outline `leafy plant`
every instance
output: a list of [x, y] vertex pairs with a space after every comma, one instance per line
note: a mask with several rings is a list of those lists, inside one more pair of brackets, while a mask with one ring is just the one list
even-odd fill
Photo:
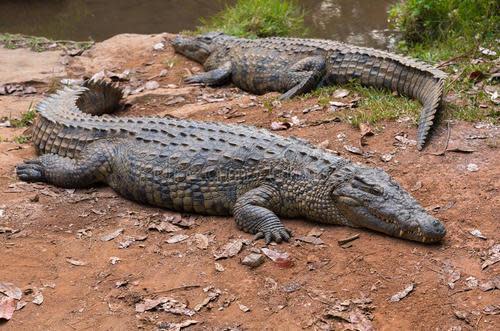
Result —
[[254, 38], [258, 37], [281, 36], [302, 36], [307, 32], [304, 23], [304, 12], [296, 2], [292, 0], [237, 0], [233, 6], [228, 6], [221, 12], [210, 18], [201, 20], [202, 26], [197, 29], [198, 33], [217, 30], [234, 36]]

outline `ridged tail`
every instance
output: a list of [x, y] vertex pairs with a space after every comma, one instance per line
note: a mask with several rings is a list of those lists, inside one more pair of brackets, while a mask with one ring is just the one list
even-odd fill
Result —
[[417, 136], [417, 147], [420, 151], [426, 143], [430, 131], [433, 125], [436, 114], [440, 109], [443, 96], [445, 73], [424, 63], [405, 57], [383, 51], [353, 46], [333, 51], [329, 54], [329, 61], [327, 70], [328, 74], [322, 84], [345, 83], [356, 78], [362, 85], [389, 89], [418, 100], [422, 103], [423, 107], [420, 117]]
[[34, 124], [32, 139], [39, 154], [49, 153], [58, 154], [64, 156], [75, 157], [83, 148], [86, 144], [110, 134], [105, 125], [110, 117], [106, 115], [96, 118], [92, 116], [112, 113], [119, 107], [122, 96], [121, 90], [105, 82], [87, 82], [83, 87], [65, 88], [44, 99], [36, 107], [36, 111], [40, 114]]

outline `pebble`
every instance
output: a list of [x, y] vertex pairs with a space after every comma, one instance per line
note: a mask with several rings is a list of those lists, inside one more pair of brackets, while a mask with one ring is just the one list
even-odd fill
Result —
[[244, 265], [246, 265], [253, 268], [260, 266], [265, 260], [264, 256], [261, 254], [251, 253], [243, 258], [241, 262]]

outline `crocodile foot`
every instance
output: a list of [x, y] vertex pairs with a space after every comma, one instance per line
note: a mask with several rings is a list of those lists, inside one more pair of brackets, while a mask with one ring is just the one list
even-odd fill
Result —
[[270, 244], [272, 240], [273, 241], [277, 243], [281, 243], [283, 241], [284, 241], [288, 242], [292, 235], [292, 231], [284, 227], [282, 228], [258, 231], [255, 235], [254, 240], [264, 239], [266, 244]]
[[28, 160], [23, 163], [16, 166], [16, 173], [20, 180], [28, 182], [37, 182], [46, 181], [44, 167], [39, 159], [34, 159], [32, 160]]

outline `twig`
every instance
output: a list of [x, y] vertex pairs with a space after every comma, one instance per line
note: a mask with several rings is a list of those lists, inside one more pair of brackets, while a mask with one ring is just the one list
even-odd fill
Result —
[[460, 55], [459, 55], [445, 61], [441, 63], [436, 66], [437, 68], [441, 68], [446, 66], [451, 63], [459, 59], [464, 58], [469, 58], [470, 56], [470, 54], [469, 53], [465, 53]]
[[182, 286], [169, 289], [165, 290], [157, 291], [149, 293], [150, 294], [156, 294], [167, 293], [179, 290], [188, 290], [201, 287], [201, 285], [184, 285], [186, 286]]
[[483, 316], [482, 314], [481, 314], [476, 323], [475, 326], [477, 328]]
[[444, 155], [448, 148], [449, 142], [451, 136], [451, 132], [450, 121], [447, 121], [447, 128], [448, 132], [446, 141], [445, 146], [441, 152], [434, 153], [430, 153], [431, 155], [440, 156]]
[[347, 238], [338, 240], [338, 244], [341, 246], [346, 244], [359, 238], [359, 234], [356, 234], [352, 236]]

